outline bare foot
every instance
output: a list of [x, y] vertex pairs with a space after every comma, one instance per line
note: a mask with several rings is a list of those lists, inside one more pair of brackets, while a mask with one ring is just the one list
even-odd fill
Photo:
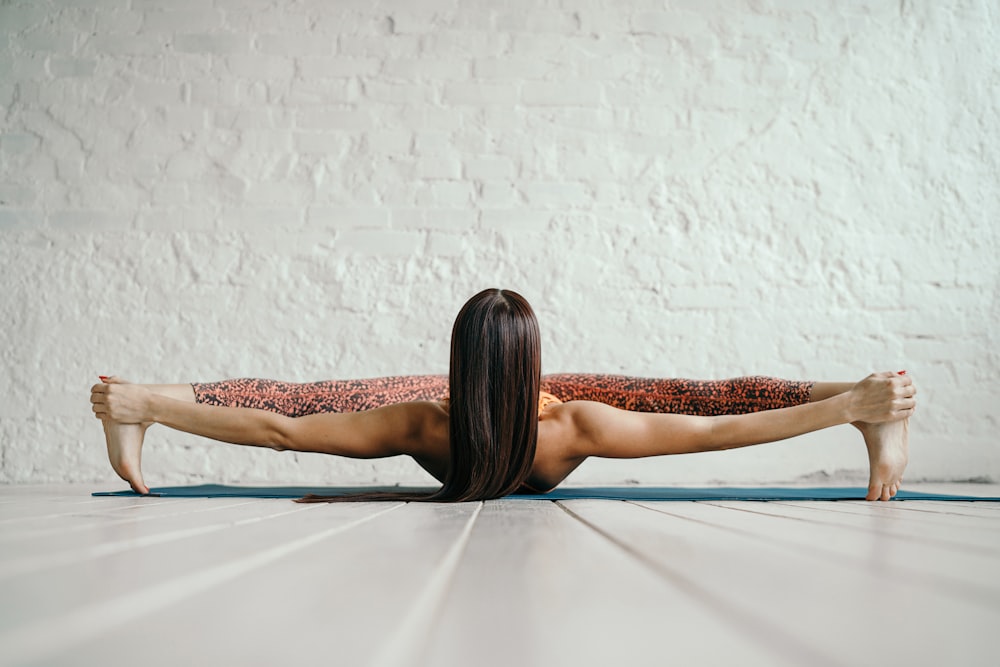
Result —
[[902, 481], [902, 476], [908, 461], [908, 418], [896, 421], [876, 423], [859, 422], [854, 424], [862, 433], [868, 450], [870, 466], [870, 478], [866, 500], [887, 500], [896, 495]]
[[103, 421], [109, 459], [114, 470], [123, 480], [127, 481], [135, 492], [142, 494], [149, 493], [149, 487], [143, 482], [141, 470], [141, 451], [145, 432], [150, 424], [124, 424], [108, 420]]

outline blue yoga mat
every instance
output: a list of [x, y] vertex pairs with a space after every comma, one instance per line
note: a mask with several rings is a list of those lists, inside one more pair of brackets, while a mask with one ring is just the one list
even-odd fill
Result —
[[[666, 501], [746, 500], [751, 501], [801, 500], [863, 500], [867, 492], [865, 487], [772, 487], [636, 487], [572, 487], [558, 488], [546, 494], [506, 496], [506, 500], [558, 500], [591, 499]], [[429, 492], [433, 487], [298, 487], [294, 486], [262, 487], [205, 484], [201, 485], [152, 488], [149, 496], [206, 498], [225, 497], [270, 498], [299, 498], [308, 494], [325, 495], [345, 495], [358, 492], [383, 491]], [[939, 494], [900, 490], [893, 500], [978, 501], [999, 502], [1000, 497]], [[139, 497], [134, 491], [95, 492], [93, 496], [112, 496]]]

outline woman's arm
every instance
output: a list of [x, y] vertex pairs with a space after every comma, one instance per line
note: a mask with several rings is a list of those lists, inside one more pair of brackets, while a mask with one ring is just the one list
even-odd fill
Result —
[[102, 384], [93, 386], [91, 399], [96, 416], [124, 423], [141, 423], [154, 422], [197, 435], [234, 444], [269, 447], [275, 449], [326, 453], [358, 458], [374, 458], [409, 453], [418, 446], [427, 426], [429, 412], [434, 408], [434, 403], [402, 403], [367, 411], [348, 413], [326, 413], [293, 418], [263, 410], [212, 406], [183, 401], [150, 392], [140, 385], [124, 384]]
[[886, 372], [872, 375], [858, 383], [849, 391], [824, 400], [792, 407], [748, 414], [711, 417], [629, 412], [598, 403], [583, 402], [566, 404], [575, 407], [573, 420], [580, 435], [577, 456], [596, 456], [612, 458], [634, 458], [660, 455], [722, 450], [775, 441], [850, 422], [883, 422], [904, 419], [913, 413], [915, 390], [909, 377]]

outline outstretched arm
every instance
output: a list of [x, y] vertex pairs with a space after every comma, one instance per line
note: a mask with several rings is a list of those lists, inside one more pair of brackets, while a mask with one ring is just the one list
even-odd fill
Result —
[[721, 450], [775, 441], [840, 424], [855, 422], [886, 422], [906, 419], [913, 411], [915, 390], [909, 377], [887, 372], [872, 375], [858, 383], [849, 391], [820, 401], [787, 408], [747, 414], [710, 417], [628, 412], [597, 403], [580, 403], [572, 417], [580, 434], [578, 455], [617, 458], [627, 458]]
[[211, 406], [179, 400], [149, 391], [140, 385], [109, 383], [95, 385], [92, 390], [93, 409], [96, 417], [122, 423], [160, 423], [175, 429], [229, 443], [269, 447], [275, 449], [326, 453], [359, 458], [376, 458], [408, 453], [418, 444], [426, 427], [428, 413], [433, 403], [400, 403], [362, 412], [317, 414], [293, 418], [258, 409]]

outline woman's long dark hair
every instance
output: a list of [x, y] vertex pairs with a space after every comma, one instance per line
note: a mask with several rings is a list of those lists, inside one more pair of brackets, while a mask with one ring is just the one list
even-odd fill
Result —
[[450, 466], [445, 483], [435, 499], [461, 501], [502, 497], [517, 490], [527, 478], [533, 464], [537, 440], [538, 400], [540, 385], [540, 336], [537, 321], [531, 307], [522, 296], [509, 290], [490, 289], [479, 293], [466, 303], [457, 316], [452, 333], [450, 369]]
[[443, 486], [434, 493], [381, 492], [339, 496], [308, 496], [300, 502], [391, 500], [454, 502], [490, 499], [505, 496], [519, 489], [530, 474], [536, 450], [541, 366], [540, 332], [533, 310], [522, 296], [510, 290], [487, 289], [470, 298], [460, 311], [453, 326], [449, 377], [450, 391], [449, 425], [450, 463]]

